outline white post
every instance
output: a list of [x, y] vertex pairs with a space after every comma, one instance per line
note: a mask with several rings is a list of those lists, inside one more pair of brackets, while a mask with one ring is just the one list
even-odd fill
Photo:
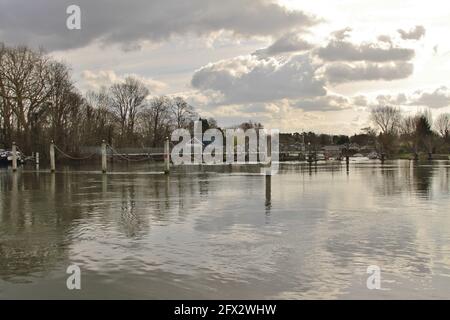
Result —
[[164, 171], [165, 174], [169, 174], [170, 172], [170, 151], [169, 138], [167, 137], [165, 141], [164, 150], [164, 162], [165, 166]]
[[35, 157], [36, 166], [36, 170], [39, 170], [40, 159], [39, 158], [40, 154], [39, 156], [39, 152], [36, 152]]
[[105, 173], [107, 172], [107, 149], [105, 140], [103, 140], [102, 143], [101, 151], [102, 155], [102, 172]]
[[50, 168], [51, 172], [55, 172], [55, 155], [54, 144], [53, 139], [50, 144]]
[[13, 142], [12, 145], [12, 170], [15, 172], [17, 169], [17, 148], [15, 142]]

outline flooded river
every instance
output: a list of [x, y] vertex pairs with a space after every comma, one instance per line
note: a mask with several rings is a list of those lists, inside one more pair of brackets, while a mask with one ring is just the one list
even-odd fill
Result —
[[[409, 161], [394, 161], [383, 164], [376, 162], [351, 163], [347, 171], [345, 164], [320, 164], [316, 167], [298, 163], [283, 163], [279, 174], [270, 178], [242, 172], [210, 172], [206, 169], [174, 172], [168, 177], [158, 173], [158, 169], [147, 165], [114, 168], [113, 172], [103, 175], [91, 168], [63, 168], [54, 175], [44, 170], [38, 172], [24, 168], [14, 174], [8, 169], [0, 169], [0, 298], [108, 299], [113, 298], [136, 299], [335, 299], [450, 298], [450, 161], [416, 164]], [[78, 264], [81, 271], [81, 290], [67, 290], [67, 267]], [[380, 267], [381, 290], [369, 290], [366, 285], [369, 265]]]

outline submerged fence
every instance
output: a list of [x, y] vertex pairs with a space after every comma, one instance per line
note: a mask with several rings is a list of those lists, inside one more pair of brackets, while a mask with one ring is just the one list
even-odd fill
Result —
[[165, 166], [164, 173], [168, 174], [170, 170], [170, 149], [169, 140], [168, 137], [165, 141], [165, 145], [164, 149], [158, 148], [145, 148], [141, 149], [131, 148], [117, 149], [103, 141], [101, 147], [87, 147], [84, 151], [88, 150], [90, 154], [84, 157], [74, 157], [69, 155], [56, 146], [52, 140], [50, 146], [50, 169], [53, 173], [56, 169], [55, 164], [55, 150], [65, 157], [72, 160], [87, 160], [96, 156], [101, 156], [101, 169], [103, 173], [107, 173], [108, 161], [108, 157], [111, 158], [115, 157], [128, 162], [139, 162], [155, 160], [156, 157], [164, 157]]
[[[56, 172], [56, 154], [66, 159], [76, 161], [84, 161], [96, 158], [101, 158], [101, 169], [103, 173], [107, 173], [108, 163], [108, 158], [112, 160], [115, 158], [129, 162], [135, 162], [154, 161], [160, 159], [164, 159], [164, 173], [168, 174], [170, 170], [170, 150], [169, 139], [166, 138], [164, 148], [119, 148], [117, 149], [103, 141], [101, 147], [84, 147], [80, 148], [80, 153], [84, 156], [78, 156], [70, 155], [59, 147], [52, 141], [51, 142], [49, 148], [49, 156], [50, 172]], [[5, 161], [9, 161], [10, 157], [13, 172], [17, 171], [18, 163], [19, 160], [24, 161], [19, 155], [23, 155], [17, 145], [13, 141], [11, 152], [11, 156], [7, 156]], [[37, 170], [39, 169], [40, 163], [40, 154], [36, 152], [33, 156]]]

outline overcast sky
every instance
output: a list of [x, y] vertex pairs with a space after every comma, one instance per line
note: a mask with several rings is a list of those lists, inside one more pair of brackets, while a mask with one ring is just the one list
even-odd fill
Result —
[[[77, 0], [0, 0], [0, 40], [9, 45], [24, 44], [34, 47], [43, 47], [52, 55], [70, 64], [79, 89], [85, 91], [123, 80], [128, 75], [134, 75], [146, 83], [153, 94], [183, 95], [203, 115], [216, 117], [221, 125], [226, 126], [249, 120], [260, 121], [268, 127], [289, 131], [312, 130], [317, 132], [354, 134], [367, 125], [370, 108], [380, 104], [398, 105], [406, 112], [414, 113], [421, 109], [431, 108], [434, 115], [450, 111], [450, 45], [448, 39], [450, 28], [450, 5], [447, 1], [429, 0], [320, 0], [310, 1], [288, 0], [188, 0]], [[81, 8], [81, 30], [68, 30], [66, 26], [66, 8], [73, 3]]]

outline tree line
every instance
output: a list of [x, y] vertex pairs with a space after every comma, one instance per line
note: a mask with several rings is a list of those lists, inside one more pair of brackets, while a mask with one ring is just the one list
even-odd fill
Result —
[[366, 129], [369, 134], [375, 138], [376, 144], [378, 151], [388, 155], [395, 154], [414, 154], [417, 158], [420, 152], [429, 154], [438, 153], [449, 153], [450, 147], [450, 114], [446, 113], [441, 114], [433, 120], [432, 112], [428, 109], [413, 115], [403, 114], [399, 108], [391, 106], [380, 106], [372, 109], [371, 114], [371, 120], [376, 129], [368, 128]]
[[[49, 142], [52, 140], [67, 152], [78, 153], [81, 146], [98, 146], [103, 139], [116, 147], [162, 147], [165, 138], [175, 128], [186, 128], [192, 130], [194, 121], [199, 119], [198, 112], [181, 97], [153, 96], [143, 82], [133, 77], [128, 77], [123, 81], [101, 89], [82, 94], [75, 86], [69, 66], [48, 56], [43, 50], [33, 50], [25, 46], [9, 47], [0, 43], [0, 148], [9, 149], [14, 140], [25, 154], [36, 152], [47, 154]], [[434, 121], [429, 110], [413, 115], [403, 115], [399, 108], [388, 106], [382, 106], [371, 109], [371, 118], [374, 128], [370, 127], [363, 129], [363, 133], [352, 137], [342, 135], [336, 136], [322, 134], [306, 133], [302, 139], [315, 145], [356, 143], [374, 146], [378, 151], [386, 154], [403, 153], [448, 153], [449, 145], [450, 114], [441, 114]], [[263, 128], [262, 124], [249, 121], [237, 126], [243, 129], [254, 128]], [[202, 119], [204, 130], [218, 125], [215, 119]]]
[[[108, 143], [117, 147], [162, 147], [165, 138], [175, 128], [192, 128], [194, 120], [198, 120], [199, 116], [192, 106], [181, 97], [153, 96], [143, 82], [133, 77], [128, 77], [122, 82], [114, 84], [108, 88], [104, 87], [96, 91], [90, 91], [83, 95], [75, 86], [70, 69], [67, 64], [53, 59], [41, 50], [33, 50], [24, 46], [10, 47], [0, 43], [0, 148], [9, 149], [14, 140], [25, 154], [36, 152], [47, 153], [49, 143], [52, 139], [58, 146], [68, 152], [78, 153], [81, 146], [98, 146], [104, 138]], [[203, 120], [210, 127], [216, 126], [217, 122], [213, 119]]]
[[352, 136], [342, 135], [319, 134], [312, 132], [295, 133], [291, 135], [281, 135], [280, 142], [287, 145], [293, 143], [304, 143], [311, 146], [312, 150], [319, 150], [322, 146], [329, 145], [340, 145], [345, 147], [354, 143], [369, 150], [373, 150], [388, 156], [411, 155], [418, 157], [420, 153], [431, 154], [448, 154], [450, 151], [450, 113], [443, 113], [433, 119], [432, 113], [429, 109], [421, 111], [413, 115], [403, 113], [399, 108], [392, 106], [378, 106], [371, 109], [370, 118], [372, 125], [361, 129], [361, 133]]

